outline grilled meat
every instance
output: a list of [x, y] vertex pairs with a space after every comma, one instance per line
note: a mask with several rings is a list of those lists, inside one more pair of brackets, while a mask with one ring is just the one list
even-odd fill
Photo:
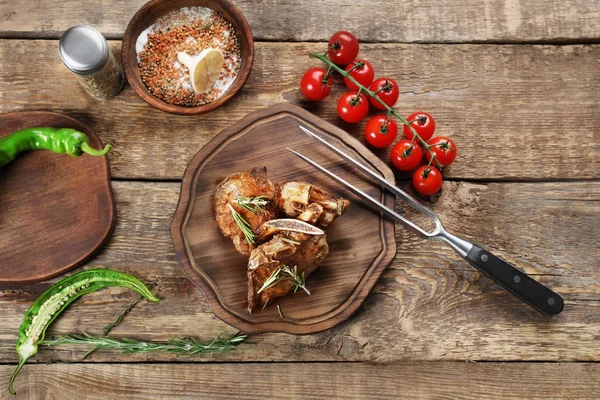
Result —
[[284, 296], [295, 290], [296, 286], [291, 276], [282, 270], [278, 273], [281, 278], [275, 285], [261, 291], [267, 280], [280, 269], [287, 268], [295, 271], [296, 275], [305, 279], [320, 265], [327, 255], [329, 250], [325, 235], [312, 235], [296, 232], [282, 232], [275, 235], [272, 239], [252, 250], [248, 265], [248, 312], [259, 311], [275, 298]]
[[277, 200], [280, 210], [290, 217], [296, 218], [322, 227], [326, 227], [338, 217], [342, 215], [349, 205], [349, 201], [342, 198], [335, 198], [331, 195], [320, 188], [309, 183], [292, 181], [281, 185]]
[[[248, 311], [252, 313], [262, 309], [275, 298], [287, 295], [302, 286], [304, 281], [323, 261], [328, 253], [329, 249], [324, 232], [315, 226], [326, 227], [344, 212], [349, 205], [349, 201], [342, 198], [336, 198], [318, 187], [305, 182], [286, 182], [279, 187], [268, 179], [265, 167], [253, 169], [247, 172], [232, 174], [218, 184], [215, 190], [215, 207], [217, 223], [224, 236], [231, 238], [237, 251], [250, 257], [247, 268], [248, 282]], [[290, 219], [276, 219], [278, 215], [288, 215]], [[247, 201], [260, 199], [260, 206]]]
[[[230, 206], [249, 223], [249, 228], [254, 232], [258, 232], [263, 223], [276, 217], [277, 213], [276, 200], [277, 187], [267, 178], [267, 168], [262, 168], [254, 168], [247, 172], [231, 174], [215, 187], [215, 199], [216, 221], [223, 235], [232, 239], [236, 250], [242, 254], [249, 256], [256, 243], [249, 242], [235, 221]], [[268, 203], [259, 210], [251, 211], [237, 204], [239, 198], [264, 196]]]

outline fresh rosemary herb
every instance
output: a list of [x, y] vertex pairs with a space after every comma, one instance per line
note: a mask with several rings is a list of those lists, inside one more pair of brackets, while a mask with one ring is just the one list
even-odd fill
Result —
[[252, 230], [250, 225], [248, 221], [231, 206], [231, 204], [228, 204], [232, 214], [233, 218], [237, 225], [244, 235], [248, 243], [254, 244], [255, 242], [256, 234]]
[[53, 285], [38, 297], [26, 313], [23, 321], [19, 329], [16, 351], [19, 357], [19, 363], [9, 379], [9, 392], [14, 395], [13, 385], [17, 375], [29, 359], [37, 354], [39, 345], [44, 339], [46, 331], [55, 319], [73, 302], [81, 296], [109, 287], [119, 286], [130, 288], [142, 296], [148, 301], [153, 302], [159, 301], [142, 282], [130, 275], [107, 269], [91, 269], [79, 272], [61, 280]]
[[136, 300], [129, 304], [127, 308], [121, 313], [120, 313], [114, 321], [106, 325], [103, 329], [103, 335], [106, 336], [110, 331], [121, 323], [124, 318], [143, 298], [143, 296], [139, 296]]
[[292, 270], [287, 264], [282, 267], [283, 272], [289, 275], [289, 278], [286, 278], [293, 283], [294, 287], [294, 292], [295, 294], [300, 287], [309, 295], [312, 293], [306, 288], [306, 281], [304, 272], [300, 275], [298, 275], [297, 270], [297, 266], [294, 266]]
[[257, 294], [259, 294], [265, 290], [266, 290], [273, 287], [282, 280], [282, 277], [280, 277], [281, 272], [281, 268], [276, 268], [278, 269], [274, 270], [267, 280], [263, 283], [262, 287], [258, 290]]
[[261, 293], [263, 291], [273, 287], [283, 280], [287, 280], [291, 282], [294, 287], [294, 293], [296, 293], [298, 289], [302, 288], [309, 296], [311, 293], [306, 287], [306, 283], [304, 271], [301, 275], [298, 275], [297, 270], [297, 266], [294, 266], [293, 269], [286, 265], [284, 265], [274, 271], [264, 283], [257, 293]]
[[240, 196], [233, 201], [238, 205], [248, 211], [254, 214], [261, 213], [265, 213], [265, 207], [268, 205], [269, 201], [266, 196], [262, 195], [261, 196], [249, 197]]
[[183, 353], [191, 355], [202, 353], [221, 353], [235, 349], [237, 345], [245, 340], [247, 336], [238, 334], [229, 339], [222, 339], [220, 334], [208, 344], [199, 343], [195, 338], [176, 338], [170, 339], [168, 343], [148, 342], [128, 338], [118, 339], [103, 337], [93, 336], [84, 332], [79, 335], [74, 335], [58, 336], [54, 339], [41, 342], [43, 346], [54, 346], [63, 344], [80, 345], [88, 345], [93, 347], [85, 354], [84, 359], [97, 350], [117, 350], [129, 354], [133, 353], [165, 351], [173, 353]]
[[281, 309], [279, 305], [277, 305], [277, 309], [280, 317], [281, 317], [283, 320], [284, 316]]

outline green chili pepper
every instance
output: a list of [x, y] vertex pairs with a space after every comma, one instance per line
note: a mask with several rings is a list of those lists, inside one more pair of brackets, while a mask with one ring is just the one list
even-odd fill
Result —
[[16, 347], [16, 351], [19, 357], [19, 363], [9, 381], [9, 392], [14, 395], [13, 384], [16, 376], [27, 360], [36, 354], [38, 350], [38, 344], [44, 340], [46, 330], [58, 315], [72, 302], [83, 295], [111, 286], [118, 286], [130, 288], [138, 293], [148, 301], [153, 302], [159, 301], [142, 282], [130, 275], [107, 269], [93, 269], [77, 273], [56, 283], [39, 296], [26, 313], [22, 324], [19, 329], [19, 335]]
[[90, 147], [87, 135], [74, 129], [68, 128], [35, 127], [25, 129], [15, 132], [8, 136], [0, 138], [0, 166], [5, 165], [13, 161], [20, 152], [31, 150], [44, 149], [52, 151], [56, 153], [62, 153], [77, 157], [85, 153], [95, 156], [102, 156], [110, 151], [111, 146], [107, 145], [101, 150], [97, 150]]

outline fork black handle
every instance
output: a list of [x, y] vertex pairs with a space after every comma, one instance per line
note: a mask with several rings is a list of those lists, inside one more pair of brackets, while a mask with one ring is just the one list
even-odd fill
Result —
[[530, 277], [505, 261], [480, 247], [474, 245], [463, 258], [478, 270], [496, 282], [510, 292], [537, 310], [548, 315], [555, 315], [560, 313], [564, 307], [564, 303], [562, 297], [550, 289]]

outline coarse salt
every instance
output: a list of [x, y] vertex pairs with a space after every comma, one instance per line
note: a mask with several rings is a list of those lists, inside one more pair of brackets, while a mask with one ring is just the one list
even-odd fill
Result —
[[[229, 89], [237, 77], [241, 64], [239, 42], [233, 26], [218, 13], [206, 7], [184, 7], [161, 18], [141, 33], [136, 41], [136, 51], [143, 81], [152, 93], [168, 103], [187, 106], [198, 106], [215, 100]], [[184, 51], [193, 56], [210, 47], [218, 49], [225, 56], [225, 63], [220, 75], [212, 89], [206, 93], [194, 93], [189, 71], [177, 61], [177, 52]]]
[[140, 52], [143, 51], [148, 41], [148, 35], [153, 32], [152, 27], [152, 26], [147, 28], [143, 31], [141, 33], [138, 37], [136, 41], [136, 54], [138, 58], [138, 62], [140, 62], [139, 55]]

